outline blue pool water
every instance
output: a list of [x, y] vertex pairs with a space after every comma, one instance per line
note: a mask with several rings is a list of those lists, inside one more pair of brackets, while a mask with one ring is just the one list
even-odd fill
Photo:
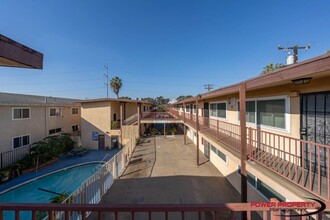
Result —
[[[96, 169], [97, 163], [92, 164], [83, 165], [63, 170], [58, 172], [41, 178], [23, 185], [5, 193], [0, 195], [0, 202], [17, 203], [50, 203], [49, 199], [57, 195], [54, 194], [37, 189], [42, 188], [51, 191], [60, 193], [67, 192], [71, 193], [77, 189], [80, 185], [94, 173], [93, 169]], [[27, 215], [24, 215], [28, 213], [23, 213], [22, 219], [28, 219]], [[7, 215], [8, 219], [11, 219], [11, 217]], [[5, 215], [11, 213], [5, 213]]]

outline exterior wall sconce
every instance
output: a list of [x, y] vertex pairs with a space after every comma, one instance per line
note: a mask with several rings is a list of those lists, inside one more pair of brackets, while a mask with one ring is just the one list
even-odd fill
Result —
[[292, 81], [294, 85], [300, 85], [309, 84], [311, 81], [312, 77], [308, 77], [306, 78], [301, 78], [293, 80]]

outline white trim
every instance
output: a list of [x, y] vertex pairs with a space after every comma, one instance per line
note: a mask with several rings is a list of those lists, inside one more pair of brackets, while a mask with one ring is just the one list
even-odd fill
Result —
[[[79, 115], [79, 108], [77, 107], [71, 107], [71, 115]], [[77, 109], [77, 113], [75, 114], [72, 113], [73, 108], [74, 109]]]
[[[13, 150], [18, 149], [22, 147], [24, 147], [30, 145], [32, 143], [31, 138], [31, 134], [23, 134], [25, 135], [21, 135], [12, 137], [12, 148]], [[19, 138], [22, 137], [23, 138], [25, 136], [29, 136], [29, 144], [20, 146], [21, 147], [14, 148], [14, 140], [15, 138]]]
[[[29, 107], [12, 107], [12, 120], [22, 120], [31, 119], [31, 108]], [[14, 110], [16, 109], [29, 109], [29, 117], [27, 118], [16, 118], [18, 119], [14, 118]]]
[[[290, 113], [291, 105], [291, 101], [290, 97], [286, 95], [281, 95], [283, 96], [272, 96], [268, 97], [250, 98], [245, 100], [248, 101], [255, 101], [255, 123], [249, 122], [245, 122], [249, 125], [254, 127], [255, 128], [267, 129], [276, 131], [290, 133], [291, 129], [290, 131], [291, 111]], [[265, 125], [257, 124], [257, 112], [258, 106], [257, 102], [260, 101], [267, 101], [270, 100], [284, 100], [285, 102], [285, 128], [281, 128], [270, 126]], [[239, 113], [238, 109], [239, 99], [236, 104], [236, 120], [239, 124]]]
[[[49, 107], [49, 117], [61, 117], [63, 114], [62, 107]], [[53, 115], [50, 115], [50, 111], [51, 109], [55, 109], [55, 113], [56, 113], [56, 109], [61, 109], [60, 115], [55, 115], [57, 114]]]
[[[209, 102], [209, 110], [208, 108], [209, 114], [209, 118], [216, 119], [220, 119], [228, 121], [228, 101], [218, 101], [214, 102]], [[213, 116], [211, 114], [211, 104], [222, 104], [220, 103], [225, 103], [226, 105], [225, 109], [226, 113], [226, 117], [225, 118], [221, 117]]]

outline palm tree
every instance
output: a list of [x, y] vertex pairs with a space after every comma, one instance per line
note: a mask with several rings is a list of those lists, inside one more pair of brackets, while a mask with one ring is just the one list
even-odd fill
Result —
[[110, 86], [114, 93], [116, 94], [117, 98], [119, 98], [119, 92], [122, 86], [122, 81], [119, 77], [115, 77], [111, 79], [110, 82]]
[[264, 70], [260, 75], [266, 74], [274, 71], [281, 68], [285, 67], [285, 66], [284, 64], [280, 64], [278, 63], [274, 65], [275, 64], [271, 63], [270, 64], [264, 67]]

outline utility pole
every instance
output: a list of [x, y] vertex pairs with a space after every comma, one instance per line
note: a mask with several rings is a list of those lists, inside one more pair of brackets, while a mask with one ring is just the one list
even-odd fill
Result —
[[208, 84], [204, 85], [204, 88], [208, 90], [208, 93], [212, 88], [213, 90], [213, 86], [215, 86], [211, 84]]
[[298, 49], [305, 49], [306, 51], [310, 48], [310, 44], [305, 45], [307, 46], [300, 46], [296, 45], [289, 47], [281, 47], [279, 44], [278, 49], [281, 50], [286, 51], [290, 49], [291, 50], [293, 50], [293, 59], [294, 63], [297, 63], [298, 61]]
[[104, 65], [104, 66], [106, 69], [106, 74], [104, 74], [106, 78], [106, 83], [105, 83], [107, 90], [107, 99], [108, 97], [108, 90], [109, 86], [108, 75], [108, 65]]

